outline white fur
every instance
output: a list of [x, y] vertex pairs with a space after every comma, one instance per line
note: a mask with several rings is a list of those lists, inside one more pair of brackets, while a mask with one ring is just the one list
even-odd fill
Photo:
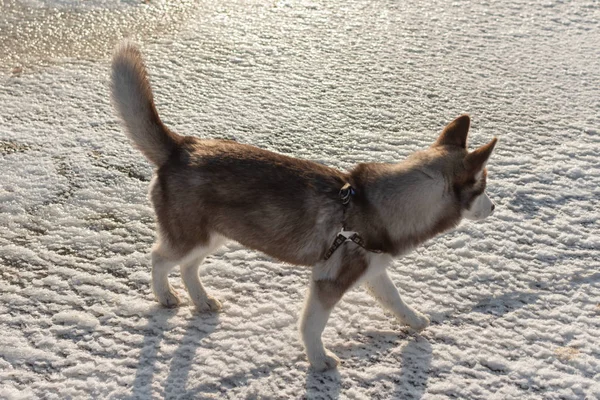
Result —
[[177, 261], [170, 259], [162, 254], [160, 250], [160, 246], [156, 246], [151, 253], [152, 271], [152, 286], [155, 297], [161, 304], [167, 307], [175, 307], [180, 304], [181, 301], [179, 297], [168, 281], [168, 273], [177, 265]]
[[199, 267], [205, 257], [214, 251], [227, 241], [224, 237], [217, 235], [213, 235], [206, 246], [200, 246], [191, 251], [183, 259], [170, 258], [168, 247], [163, 244], [159, 244], [152, 250], [152, 281], [153, 291], [158, 301], [165, 306], [170, 307], [175, 307], [181, 302], [179, 297], [168, 281], [168, 274], [175, 266], [179, 265], [181, 270], [181, 276], [184, 284], [193, 303], [199, 311], [218, 311], [221, 307], [220, 302], [211, 296], [208, 295], [201, 282], [198, 273]]
[[429, 325], [429, 319], [424, 315], [406, 304], [401, 298], [395, 286], [389, 277], [386, 271], [382, 272], [367, 279], [365, 285], [373, 297], [377, 299], [382, 306], [390, 311], [403, 323], [418, 331], [422, 330]]
[[[440, 172], [428, 171], [425, 173], [416, 169], [414, 179], [407, 183], [409, 189], [403, 191], [403, 195], [394, 197], [395, 204], [378, 204], [378, 207], [393, 209], [392, 215], [403, 215], [398, 220], [386, 221], [390, 234], [394, 237], [411, 237], [429, 229], [438, 220], [440, 215], [445, 212], [452, 200], [445, 197], [446, 189], [446, 181]], [[413, 249], [407, 248], [401, 253], [404, 254]]]
[[334, 368], [339, 364], [339, 358], [329, 351], [324, 348], [321, 336], [333, 308], [325, 308], [319, 299], [316, 290], [316, 286], [314, 278], [311, 283], [305, 304], [300, 324], [300, 331], [301, 335], [309, 362], [314, 369], [318, 371], [322, 371]]
[[[316, 282], [336, 276], [340, 263], [336, 262], [336, 258], [332, 257], [330, 263], [325, 262], [317, 264], [313, 269], [310, 286], [303, 311], [300, 324], [300, 330], [309, 362], [315, 370], [320, 371], [335, 368], [340, 360], [323, 346], [321, 336], [333, 308], [325, 308], [316, 294]], [[354, 283], [353, 287], [365, 282], [371, 293], [383, 306], [391, 311], [402, 322], [419, 331], [423, 329], [429, 325], [429, 319], [403, 302], [397, 290], [387, 274], [386, 269], [393, 259], [389, 254], [368, 253], [369, 265], [366, 272]], [[352, 242], [346, 245], [355, 246]]]
[[125, 42], [118, 48], [113, 57], [111, 83], [112, 100], [126, 128], [126, 134], [148, 159], [157, 165], [161, 165], [168, 160], [170, 152], [164, 145], [173, 141], [172, 134], [167, 130], [158, 117], [154, 106], [150, 86], [139, 50], [132, 44]]
[[386, 272], [388, 266], [392, 264], [394, 258], [390, 255], [385, 253], [368, 253], [369, 261], [369, 265], [367, 270], [361, 277], [354, 285], [353, 287], [357, 286], [366, 281], [374, 277]]
[[480, 181], [482, 179], [487, 162], [485, 163], [484, 163], [477, 173], [476, 172], [475, 179], [476, 181]]
[[493, 202], [485, 192], [484, 192], [475, 199], [469, 209], [463, 212], [463, 217], [472, 220], [480, 220], [484, 219], [493, 214], [495, 206]]
[[[324, 280], [333, 280], [338, 275], [341, 264], [341, 251], [337, 251], [332, 254], [330, 259], [317, 264], [312, 268], [311, 281], [300, 321], [300, 332], [301, 336], [309, 362], [314, 369], [318, 371], [322, 371], [334, 368], [339, 364], [339, 359], [335, 355], [324, 348], [321, 336], [333, 308], [325, 308], [318, 297], [317, 293], [316, 282]], [[345, 245], [354, 245], [349, 243]]]

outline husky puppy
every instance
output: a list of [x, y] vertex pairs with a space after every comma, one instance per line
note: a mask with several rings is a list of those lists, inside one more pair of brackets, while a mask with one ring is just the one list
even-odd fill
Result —
[[392, 260], [438, 234], [455, 226], [464, 218], [480, 220], [492, 214], [495, 206], [486, 193], [486, 163], [496, 145], [496, 139], [471, 152], [466, 149], [470, 118], [464, 114], [447, 125], [433, 145], [396, 164], [372, 163], [360, 164], [347, 173], [313, 162], [285, 156], [248, 145], [225, 140], [205, 140], [177, 134], [163, 124], [156, 110], [146, 70], [139, 51], [133, 44], [123, 44], [116, 50], [112, 63], [111, 87], [113, 103], [132, 142], [156, 168], [150, 187], [150, 198], [156, 213], [158, 225], [158, 239], [151, 253], [153, 291], [160, 304], [173, 308], [181, 302], [168, 280], [169, 271], [179, 264], [184, 285], [198, 311], [218, 311], [221, 307], [219, 301], [207, 293], [201, 282], [198, 271], [202, 260], [229, 239], [288, 263], [313, 267], [310, 284], [300, 324], [300, 330], [309, 362], [317, 371], [336, 367], [340, 359], [324, 348], [321, 336], [332, 309], [348, 289], [362, 283], [377, 300], [403, 323], [418, 331], [428, 326], [430, 319], [404, 302], [386, 271]]

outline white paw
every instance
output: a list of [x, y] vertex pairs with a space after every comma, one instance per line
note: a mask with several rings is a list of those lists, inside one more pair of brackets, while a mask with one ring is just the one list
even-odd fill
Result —
[[222, 304], [215, 298], [210, 296], [200, 298], [192, 299], [195, 305], [197, 311], [202, 313], [207, 312], [217, 312], [222, 308]]
[[428, 325], [429, 327], [430, 322], [429, 318], [425, 315], [417, 311], [414, 311], [413, 315], [410, 315], [407, 319], [406, 317], [406, 322], [410, 327], [416, 331], [420, 331], [424, 330]]
[[169, 289], [169, 290], [160, 294], [156, 293], [156, 297], [160, 304], [161, 304], [165, 307], [172, 308], [179, 306], [181, 302], [181, 301], [178, 295], [171, 289]]
[[340, 362], [340, 359], [334, 354], [327, 350], [324, 354], [310, 361], [311, 366], [316, 372], [321, 372], [336, 368]]

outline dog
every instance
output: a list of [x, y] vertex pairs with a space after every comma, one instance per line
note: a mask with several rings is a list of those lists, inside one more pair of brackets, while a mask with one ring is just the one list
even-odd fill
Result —
[[485, 192], [487, 175], [486, 164], [497, 142], [497, 138], [471, 152], [466, 149], [470, 120], [469, 115], [461, 115], [445, 127], [431, 147], [416, 153], [399, 163], [362, 163], [346, 173], [315, 162], [290, 157], [248, 145], [226, 140], [200, 139], [175, 133], [162, 123], [155, 106], [146, 68], [139, 50], [134, 44], [126, 43], [119, 46], [113, 56], [111, 78], [112, 101], [131, 141], [156, 168], [149, 190], [149, 196], [157, 217], [158, 238], [151, 252], [153, 292], [160, 303], [167, 307], [176, 307], [181, 302], [168, 280], [168, 273], [179, 264], [183, 282], [197, 310], [201, 312], [219, 311], [221, 303], [205, 291], [199, 276], [199, 266], [205, 257], [230, 240], [290, 264], [312, 267], [311, 279], [299, 327], [309, 363], [317, 371], [335, 368], [340, 360], [323, 346], [321, 336], [333, 307], [350, 288], [363, 284], [379, 303], [402, 322], [416, 331], [424, 330], [430, 322], [427, 317], [404, 302], [386, 271], [393, 259], [406, 253], [425, 241], [456, 226], [462, 219], [481, 220], [491, 215], [496, 207]]

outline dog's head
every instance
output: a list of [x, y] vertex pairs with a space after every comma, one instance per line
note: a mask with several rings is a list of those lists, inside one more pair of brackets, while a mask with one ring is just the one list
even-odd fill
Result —
[[448, 189], [455, 198], [460, 207], [462, 216], [471, 220], [481, 220], [491, 215], [495, 209], [495, 205], [485, 192], [487, 180], [487, 173], [486, 164], [497, 142], [497, 138], [471, 152], [467, 148], [467, 141], [470, 124], [470, 119], [468, 115], [462, 115], [447, 125], [431, 148], [447, 155], [443, 158], [447, 160], [446, 169], [446, 178], [449, 182]]

